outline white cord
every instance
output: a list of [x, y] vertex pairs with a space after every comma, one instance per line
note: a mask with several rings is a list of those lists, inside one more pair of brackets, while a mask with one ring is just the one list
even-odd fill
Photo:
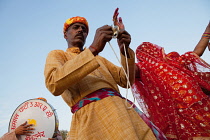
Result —
[[[117, 56], [117, 55], [112, 46], [110, 43], [111, 42], [108, 42], [115, 55], [123, 70], [123, 72], [124, 72], [127, 79], [127, 83], [126, 94], [126, 99], [125, 103], [127, 107], [128, 108], [130, 108], [129, 109], [133, 107], [135, 100], [134, 93], [133, 93], [129, 79], [129, 70], [127, 57], [127, 53], [125, 48], [125, 44], [123, 44], [125, 54], [126, 62], [127, 74], [121, 63], [118, 57]], [[134, 101], [130, 107], [129, 107], [128, 106], [127, 103], [128, 105], [127, 99], [128, 101], [127, 97], [128, 99], [127, 95], [128, 97], [128, 85], [130, 87], [134, 100]]]

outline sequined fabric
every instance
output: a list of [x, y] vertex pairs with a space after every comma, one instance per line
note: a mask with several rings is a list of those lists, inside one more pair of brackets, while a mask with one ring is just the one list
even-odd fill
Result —
[[143, 110], [154, 124], [161, 129], [166, 136], [170, 140], [191, 140], [194, 138], [206, 137], [210, 137], [210, 99], [209, 95], [210, 87], [210, 65], [201, 59], [193, 52], [188, 52], [181, 56], [176, 52], [172, 52], [168, 54], [164, 54], [164, 49], [158, 46], [148, 42], [145, 42], [139, 46], [136, 51], [136, 54], [138, 62], [137, 64], [140, 69], [140, 79], [136, 79], [133, 89], [138, 102]]

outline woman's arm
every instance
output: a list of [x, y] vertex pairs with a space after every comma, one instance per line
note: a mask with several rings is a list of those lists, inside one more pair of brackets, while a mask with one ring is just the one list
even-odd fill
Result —
[[207, 46], [208, 46], [208, 47], [210, 51], [210, 46], [209, 42], [210, 36], [210, 21], [206, 28], [200, 40], [196, 46], [193, 52], [197, 54], [198, 56], [202, 56], [202, 55], [204, 52]]

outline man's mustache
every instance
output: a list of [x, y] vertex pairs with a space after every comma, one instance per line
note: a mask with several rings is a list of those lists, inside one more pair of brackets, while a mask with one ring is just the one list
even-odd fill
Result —
[[75, 36], [75, 37], [80, 36], [81, 36], [84, 41], [84, 37], [82, 33], [77, 33]]

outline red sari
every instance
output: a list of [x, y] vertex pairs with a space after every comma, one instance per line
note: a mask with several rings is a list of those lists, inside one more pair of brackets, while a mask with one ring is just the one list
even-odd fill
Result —
[[150, 119], [156, 126], [160, 128], [169, 140], [177, 140], [175, 139], [184, 140], [191, 140], [195, 137], [210, 137], [210, 95], [209, 97], [210, 89], [210, 65], [201, 59], [193, 52], [188, 52], [181, 56], [176, 52], [174, 52], [167, 54], [164, 53], [164, 49], [158, 46], [148, 42], [145, 42], [139, 46], [136, 51], [136, 56], [138, 61], [137, 65], [140, 70], [140, 79], [136, 79], [135, 83], [132, 88], [135, 92], [135, 95], [139, 104], [144, 112], [147, 114]]

